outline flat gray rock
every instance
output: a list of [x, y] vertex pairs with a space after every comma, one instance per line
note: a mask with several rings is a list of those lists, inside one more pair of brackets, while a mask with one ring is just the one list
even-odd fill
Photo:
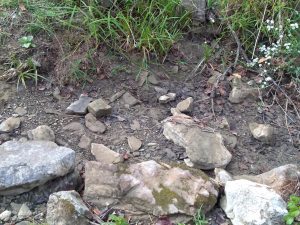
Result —
[[230, 152], [228, 151], [224, 145], [222, 136], [218, 133], [212, 133], [204, 131], [190, 118], [182, 116], [177, 118], [176, 116], [167, 118], [164, 124], [164, 129], [163, 134], [168, 140], [172, 140], [176, 144], [185, 148], [187, 155], [195, 166], [201, 169], [208, 170], [213, 169], [219, 167], [225, 167], [231, 160], [232, 156]]
[[68, 114], [74, 114], [85, 115], [87, 112], [88, 105], [92, 100], [93, 99], [89, 97], [84, 95], [81, 95], [79, 99], [71, 104], [66, 110]]
[[73, 171], [75, 166], [75, 152], [71, 149], [57, 146], [55, 143], [46, 141], [29, 141], [25, 142], [9, 141], [1, 145], [0, 146], [0, 195], [14, 195], [23, 193], [31, 190], [32, 189], [58, 177], [61, 177]]

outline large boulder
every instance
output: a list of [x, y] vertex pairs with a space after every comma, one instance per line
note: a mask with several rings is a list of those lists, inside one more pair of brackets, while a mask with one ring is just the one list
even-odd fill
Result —
[[92, 214], [84, 203], [79, 194], [75, 191], [62, 191], [60, 192], [54, 193], [50, 195], [49, 200], [47, 204], [47, 214], [46, 218], [47, 220], [47, 224], [52, 225], [90, 225], [89, 221], [92, 217]]
[[185, 148], [187, 155], [190, 159], [198, 168], [207, 170], [216, 168], [217, 167], [225, 167], [231, 160], [232, 156], [230, 152], [228, 151], [224, 145], [222, 136], [218, 133], [213, 133], [204, 131], [192, 120], [182, 116], [172, 116], [174, 117], [167, 118], [164, 124], [164, 129], [163, 133], [166, 138], [173, 141], [176, 144]]
[[283, 224], [283, 216], [287, 213], [285, 201], [272, 189], [268, 186], [256, 183], [246, 180], [237, 180], [233, 181], [228, 181], [225, 186], [225, 196], [221, 200], [221, 206], [228, 218], [230, 218], [233, 225], [278, 225]]
[[55, 178], [64, 176], [74, 170], [75, 164], [75, 152], [68, 148], [57, 146], [55, 143], [46, 141], [29, 141], [25, 142], [9, 141], [0, 146], [0, 195], [14, 195], [29, 191], [35, 187], [39, 186]]
[[127, 167], [123, 164], [106, 164], [98, 162], [87, 162], [85, 170], [85, 184], [84, 199], [94, 204], [100, 208], [112, 205], [117, 209], [127, 210], [142, 215], [148, 215], [161, 216], [166, 215], [170, 216], [180, 214], [188, 216], [193, 216], [200, 207], [206, 212], [213, 208], [217, 201], [218, 191], [208, 177], [202, 171], [198, 170], [193, 171], [170, 166], [165, 164], [162, 165], [154, 161], [147, 161], [141, 163], [133, 164]]
[[254, 176], [247, 175], [237, 176], [234, 178], [239, 179], [244, 179], [252, 181], [257, 183], [264, 184], [269, 186], [273, 189], [279, 194], [286, 200], [288, 199], [291, 194], [295, 194], [300, 195], [300, 187], [299, 183], [300, 177], [300, 167], [296, 165], [292, 164], [286, 164], [288, 165], [281, 166], [273, 169], [267, 172]]

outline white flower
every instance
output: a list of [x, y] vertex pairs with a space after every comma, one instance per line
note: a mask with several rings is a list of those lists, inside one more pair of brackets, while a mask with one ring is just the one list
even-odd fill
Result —
[[264, 79], [268, 82], [273, 80], [272, 79], [271, 77], [270, 77], [268, 77]]
[[294, 30], [299, 28], [299, 27], [298, 23], [293, 23], [289, 25], [291, 26], [290, 27]]

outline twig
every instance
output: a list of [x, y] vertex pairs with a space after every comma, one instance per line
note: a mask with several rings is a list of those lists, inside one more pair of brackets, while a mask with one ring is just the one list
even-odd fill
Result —
[[[191, 77], [195, 77], [194, 76], [198, 70], [205, 61], [205, 60], [204, 56], [202, 59], [193, 70], [187, 77], [184, 82], [187, 82]], [[204, 69], [200, 70], [203, 71], [203, 70]]]
[[[238, 54], [241, 53], [248, 64], [250, 61], [242, 47], [241, 43], [236, 33], [233, 29], [231, 25], [228, 22], [228, 26], [237, 44], [238, 48]], [[236, 67], [238, 61], [239, 55], [236, 57], [235, 64], [234, 64], [235, 66], [233, 67]]]
[[285, 108], [286, 112], [285, 115], [285, 119], [286, 127], [290, 137], [291, 141], [292, 145], [293, 143], [293, 139], [288, 125], [287, 112], [288, 108], [287, 110], [288, 106], [288, 100], [286, 100], [286, 104]]
[[267, 3], [266, 6], [265, 6], [263, 15], [260, 27], [259, 26], [259, 30], [256, 38], [255, 43], [252, 54], [252, 57], [251, 58], [253, 59], [255, 52], [255, 51], [258, 41], [261, 31], [262, 26], [263, 24], [263, 20], [264, 22], [267, 7]]
[[272, 79], [273, 84], [281, 91], [290, 102], [294, 108], [296, 114], [298, 118], [299, 119], [300, 119], [300, 115], [298, 111], [297, 107], [292, 100], [280, 86]]

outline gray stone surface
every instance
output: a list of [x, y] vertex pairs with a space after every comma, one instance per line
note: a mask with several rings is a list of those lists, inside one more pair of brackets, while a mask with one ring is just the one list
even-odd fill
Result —
[[224, 167], [230, 162], [232, 157], [231, 153], [227, 150], [223, 143], [223, 137], [218, 133], [213, 133], [204, 131], [191, 120], [183, 117], [179, 120], [172, 122], [171, 121], [176, 119], [176, 117], [170, 117], [164, 124], [164, 129], [163, 134], [168, 140], [172, 140], [176, 144], [185, 148], [187, 155], [195, 165], [198, 168], [207, 170], [216, 168], [217, 167]]
[[93, 132], [98, 133], [100, 134], [105, 132], [106, 130], [106, 126], [93, 115], [90, 113], [88, 113], [85, 117], [85, 124], [88, 129]]
[[26, 203], [25, 203], [23, 204], [22, 204], [20, 209], [19, 210], [18, 215], [17, 215], [19, 220], [21, 220], [29, 218], [31, 215], [32, 217], [32, 213], [31, 211], [28, 207]]
[[134, 96], [133, 97], [131, 93], [127, 92], [124, 95], [123, 93], [122, 100], [124, 103], [126, 105], [130, 107], [134, 106], [140, 103], [139, 102]]
[[19, 118], [11, 117], [3, 121], [0, 125], [0, 133], [4, 133], [11, 132], [16, 129], [19, 128], [19, 127], [21, 123], [21, 119]]
[[27, 132], [28, 136], [28, 137], [30, 140], [43, 141], [50, 141], [54, 142], [55, 140], [55, 136], [54, 132], [49, 126], [45, 125], [41, 125], [34, 129]]
[[268, 186], [260, 184], [245, 180], [226, 181], [225, 190], [225, 195], [221, 201], [221, 206], [228, 218], [230, 218], [233, 225], [278, 225], [283, 224], [283, 216], [287, 213], [285, 201], [272, 189]]
[[0, 221], [4, 222], [8, 222], [10, 219], [12, 215], [12, 212], [8, 210], [3, 211], [0, 215]]
[[47, 215], [46, 217], [48, 225], [90, 225], [89, 220], [92, 219], [92, 214], [84, 203], [79, 194], [75, 191], [62, 191], [60, 192], [54, 193], [50, 195], [49, 200], [47, 204]]
[[81, 123], [77, 122], [72, 122], [63, 127], [63, 130], [66, 131], [71, 132], [69, 133], [73, 134], [77, 136], [80, 136], [84, 134], [84, 127]]
[[23, 107], [18, 107], [13, 111], [17, 114], [19, 115], [17, 116], [23, 116], [27, 114], [27, 110]]
[[74, 102], [66, 109], [67, 113], [71, 114], [75, 114], [84, 115], [87, 113], [88, 104], [92, 101], [92, 98], [89, 97], [84, 95], [81, 95], [78, 100]]
[[275, 135], [275, 128], [270, 125], [266, 124], [250, 123], [249, 126], [249, 128], [254, 138], [263, 142], [270, 143], [271, 143], [274, 141]]
[[188, 98], [178, 103], [176, 107], [177, 110], [182, 113], [188, 113], [192, 111], [193, 107], [193, 103], [194, 101], [192, 97], [188, 97]]
[[91, 153], [95, 156], [96, 160], [103, 163], [110, 164], [119, 163], [123, 161], [123, 160], [122, 156], [118, 153], [101, 144], [92, 143], [91, 148]]
[[38, 141], [28, 141], [23, 143], [15, 141], [8, 141], [0, 146], [0, 195], [11, 195], [18, 194], [29, 191], [33, 188], [46, 183], [46, 182], [55, 178], [63, 176], [74, 170], [75, 165], [75, 152], [68, 148], [57, 146], [54, 142]]
[[100, 98], [88, 104], [88, 109], [89, 113], [93, 114], [96, 118], [109, 115], [112, 113], [112, 108], [105, 100]]
[[200, 207], [206, 212], [213, 208], [217, 201], [218, 191], [206, 175], [200, 169], [193, 172], [188, 169], [182, 169], [177, 167], [173, 167], [166, 164], [162, 165], [154, 161], [147, 161], [127, 166], [120, 164], [105, 164], [97, 162], [87, 162], [86, 167], [84, 199], [101, 208], [105, 206], [113, 205], [114, 209], [121, 209], [135, 212], [141, 215], [169, 216], [181, 214], [191, 217], [195, 214]]
[[128, 144], [131, 150], [132, 151], [136, 151], [140, 149], [142, 145], [141, 139], [140, 141], [138, 138], [137, 138], [133, 136], [131, 136], [127, 138]]
[[87, 135], [83, 135], [80, 139], [80, 140], [78, 144], [78, 148], [79, 147], [83, 149], [89, 149], [91, 144], [91, 140], [92, 141]]

